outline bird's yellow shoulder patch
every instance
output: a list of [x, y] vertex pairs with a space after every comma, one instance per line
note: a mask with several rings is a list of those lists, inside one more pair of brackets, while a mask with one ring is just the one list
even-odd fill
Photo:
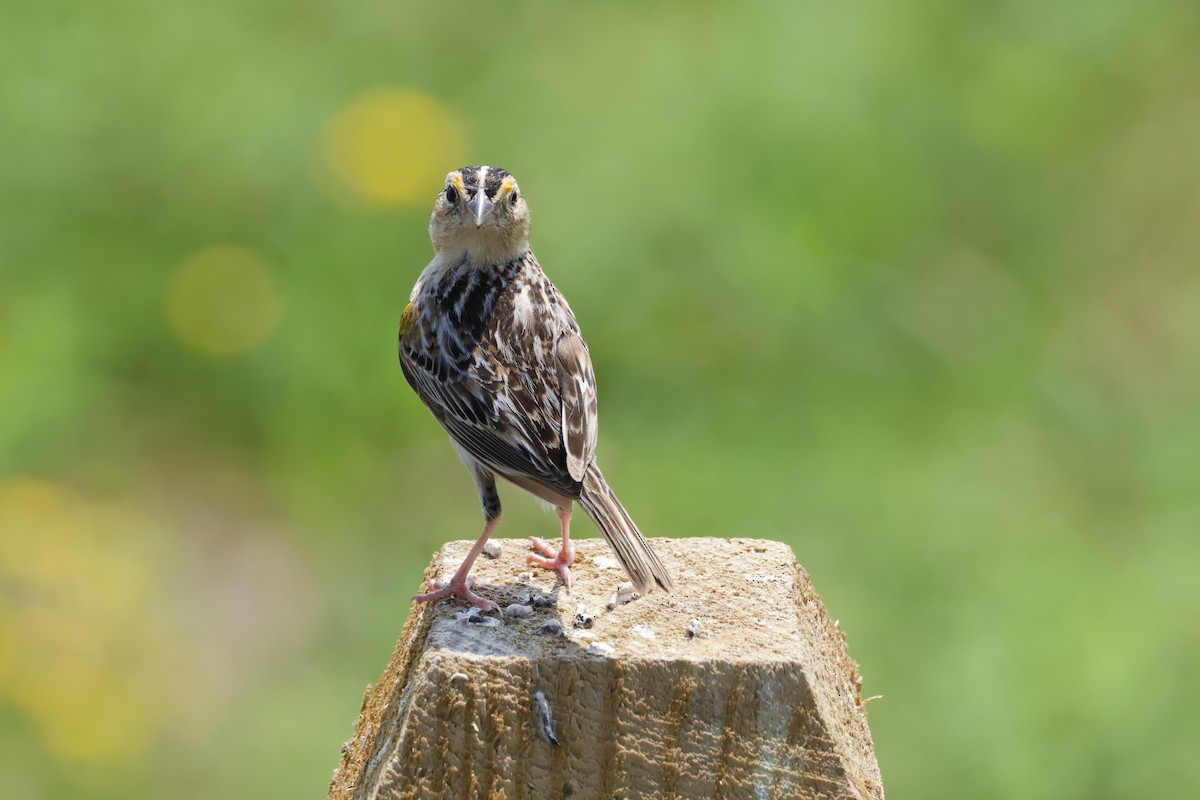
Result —
[[407, 333], [413, 330], [415, 321], [414, 319], [415, 315], [414, 305], [411, 301], [406, 306], [402, 313], [399, 323], [399, 335], [402, 337]]

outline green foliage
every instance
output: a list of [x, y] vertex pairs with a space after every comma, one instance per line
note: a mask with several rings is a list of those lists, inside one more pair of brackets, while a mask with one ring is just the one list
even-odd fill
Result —
[[[790, 542], [845, 630], [862, 671], [884, 783], [892, 797], [1185, 797], [1200, 791], [1192, 681], [1200, 663], [1195, 565], [1200, 562], [1200, 225], [1200, 14], [1195, 3], [709, 3], [299, 4], [265, 1], [157, 4], [17, 3], [0, 26], [0, 660], [0, 783], [12, 797], [293, 797], [323, 790], [366, 685], [383, 666], [429, 554], [443, 539], [475, 537], [481, 523], [471, 483], [435, 424], [405, 385], [395, 358], [396, 321], [429, 254], [425, 219], [442, 174], [466, 163], [495, 163], [515, 173], [534, 213], [534, 251], [572, 303], [591, 346], [601, 387], [601, 457], [607, 475], [648, 534], [766, 536]], [[180, 268], [217, 246], [266, 270], [241, 291], [186, 282]], [[553, 533], [555, 522], [510, 488], [501, 536]], [[355, 138], [379, 113], [403, 125]]]

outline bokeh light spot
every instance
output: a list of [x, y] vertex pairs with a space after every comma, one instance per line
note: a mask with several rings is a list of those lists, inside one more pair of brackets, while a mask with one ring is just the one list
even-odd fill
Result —
[[339, 187], [358, 200], [376, 206], [426, 205], [446, 173], [459, 165], [465, 149], [462, 125], [455, 114], [435, 98], [417, 91], [381, 88], [368, 91], [351, 101], [335, 115], [328, 125], [325, 146], [325, 160]]
[[149, 522], [132, 508], [88, 501], [49, 481], [19, 477], [0, 481], [0, 591], [7, 601], [0, 605], [0, 704], [11, 704], [31, 720], [52, 752], [69, 762], [123, 762], [141, 753], [151, 741], [162, 717], [158, 688], [148, 686], [144, 672], [130, 663], [131, 653], [142, 653], [157, 636], [146, 620], [145, 607], [153, 583], [145, 567], [126, 546], [144, 536]]
[[172, 328], [181, 341], [191, 349], [216, 357], [228, 357], [245, 353], [262, 345], [270, 336], [282, 318], [282, 302], [276, 282], [268, 266], [254, 254], [244, 249], [230, 246], [211, 246], [194, 254], [179, 267], [171, 280], [166, 301], [166, 314]]

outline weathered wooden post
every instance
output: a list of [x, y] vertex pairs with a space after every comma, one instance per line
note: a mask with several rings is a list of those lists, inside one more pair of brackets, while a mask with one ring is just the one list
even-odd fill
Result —
[[[677, 580], [673, 594], [656, 593], [627, 602], [616, 590], [625, 577], [601, 540], [578, 541], [573, 593], [550, 596], [551, 575], [523, 576], [526, 541], [503, 540], [499, 559], [480, 559], [474, 573], [478, 590], [511, 610], [502, 617], [474, 613], [458, 602], [415, 606], [380, 683], [368, 688], [352, 739], [345, 746], [328, 795], [333, 800], [492, 798], [883, 798], [883, 791], [860, 691], [860, 680], [841, 633], [786, 545], [750, 539], [656, 539], [652, 543]], [[426, 577], [446, 577], [454, 570], [471, 543], [451, 542], [436, 555]]]

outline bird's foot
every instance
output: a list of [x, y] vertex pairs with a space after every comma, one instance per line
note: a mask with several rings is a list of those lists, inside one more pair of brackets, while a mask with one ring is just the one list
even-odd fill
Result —
[[438, 581], [431, 582], [434, 587], [432, 591], [414, 596], [413, 600], [420, 602], [428, 602], [451, 597], [458, 597], [486, 611], [499, 610], [498, 604], [473, 592], [474, 579], [469, 577], [460, 578], [457, 575], [448, 582]]
[[573, 562], [574, 556], [574, 547], [568, 540], [563, 548], [557, 551], [542, 539], [530, 536], [531, 546], [542, 555], [528, 554], [526, 557], [528, 562], [553, 571], [557, 572], [563, 585], [569, 590], [572, 584], [572, 579], [569, 567]]

